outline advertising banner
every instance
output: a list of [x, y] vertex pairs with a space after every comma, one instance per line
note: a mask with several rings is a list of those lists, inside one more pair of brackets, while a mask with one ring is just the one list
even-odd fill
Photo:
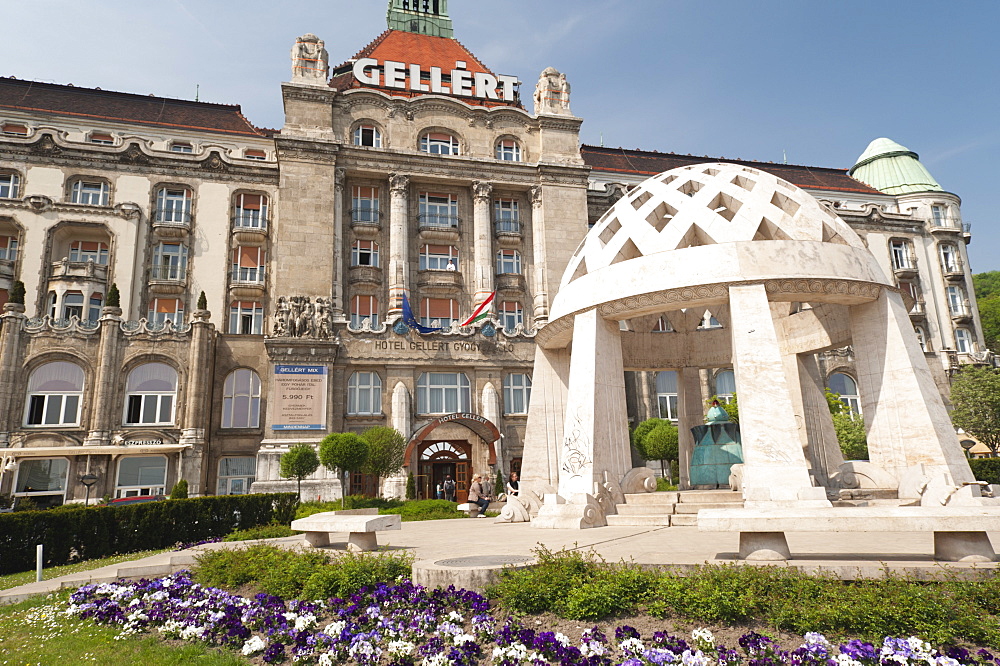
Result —
[[328, 370], [326, 366], [316, 365], [276, 365], [274, 371], [273, 392], [271, 401], [272, 429], [279, 431], [302, 430], [326, 430], [326, 411]]

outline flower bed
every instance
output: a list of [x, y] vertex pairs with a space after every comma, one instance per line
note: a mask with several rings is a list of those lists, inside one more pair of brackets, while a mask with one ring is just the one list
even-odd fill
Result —
[[488, 600], [476, 593], [452, 588], [428, 590], [405, 581], [390, 586], [381, 585], [344, 600], [298, 602], [261, 594], [251, 599], [194, 583], [185, 571], [160, 579], [85, 586], [72, 595], [66, 613], [121, 627], [120, 638], [155, 630], [165, 637], [225, 646], [268, 663], [388, 665], [393, 666], [431, 666], [488, 664], [507, 666], [554, 664], [595, 666], [680, 664], [684, 666], [878, 666], [1000, 666], [1000, 660], [989, 652], [950, 648], [941, 653], [919, 638], [886, 638], [880, 647], [857, 640], [835, 646], [819, 633], [806, 634], [804, 644], [789, 652], [767, 637], [750, 631], [739, 639], [738, 649], [718, 645], [709, 630], [696, 629], [688, 641], [661, 631], [644, 638], [631, 626], [618, 627], [611, 638], [596, 628], [584, 631], [576, 645], [562, 633], [533, 630], [510, 618], [500, 623], [490, 613]]

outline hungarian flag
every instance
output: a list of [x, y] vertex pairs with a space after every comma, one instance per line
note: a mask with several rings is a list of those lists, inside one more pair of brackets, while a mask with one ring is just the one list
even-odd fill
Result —
[[461, 323], [460, 326], [463, 327], [471, 325], [489, 316], [489, 310], [497, 291], [493, 291], [484, 302], [477, 307], [470, 317]]

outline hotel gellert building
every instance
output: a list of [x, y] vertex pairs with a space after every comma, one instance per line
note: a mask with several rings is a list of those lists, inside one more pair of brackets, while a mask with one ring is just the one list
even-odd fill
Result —
[[[279, 86], [286, 118], [280, 130], [259, 129], [237, 107], [0, 77], [0, 492], [48, 506], [84, 499], [83, 475], [93, 475], [92, 497], [160, 495], [185, 478], [192, 494], [231, 494], [294, 488], [278, 471], [279, 456], [297, 442], [317, 443], [327, 434], [390, 425], [407, 438], [406, 468], [382, 483], [386, 494], [401, 495], [410, 472], [422, 497], [451, 474], [463, 500], [472, 474], [518, 471], [531, 395], [535, 333], [542, 325], [568, 259], [596, 220], [640, 181], [670, 169], [723, 159], [582, 145], [565, 75], [549, 67], [529, 83], [492, 71], [454, 37], [446, 0], [391, 0], [387, 30], [357, 52], [330, 55], [314, 34], [294, 40], [290, 81]], [[971, 229], [961, 218], [959, 197], [940, 188], [912, 151], [887, 139], [876, 139], [850, 170], [738, 160], [777, 175], [815, 195], [855, 228], [909, 299], [911, 321], [946, 397], [949, 372], [961, 364], [993, 362], [983, 344], [966, 251]], [[677, 374], [668, 368], [626, 372], [631, 420], [676, 417]], [[830, 387], [859, 410], [850, 348], [829, 350], [817, 359]], [[683, 326], [710, 328], [727, 325], [708, 311], [697, 323], [667, 315], [631, 321], [627, 326], [667, 335]], [[702, 395], [726, 400], [738, 391], [732, 367], [702, 368]], [[337, 498], [342, 483], [322, 468], [302, 485], [308, 497]], [[375, 493], [375, 480], [357, 474], [348, 491]]]

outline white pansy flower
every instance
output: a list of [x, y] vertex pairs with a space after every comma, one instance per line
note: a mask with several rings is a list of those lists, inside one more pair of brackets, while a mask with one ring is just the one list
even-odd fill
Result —
[[711, 660], [700, 650], [690, 651], [692, 650], [685, 650], [681, 657], [681, 661], [684, 666], [710, 666]]
[[446, 619], [456, 623], [464, 623], [464, 618], [461, 614], [456, 611], [450, 611], [446, 617]]
[[633, 637], [629, 637], [619, 642], [619, 648], [623, 654], [636, 657], [642, 654], [645, 648], [645, 647], [641, 640]]
[[399, 657], [411, 655], [414, 651], [416, 646], [412, 642], [400, 640], [395, 641], [391, 641], [387, 647], [389, 654], [395, 657]]
[[565, 635], [560, 632], [556, 632], [554, 636], [555, 640], [561, 645], [567, 648], [570, 644], [570, 639]]
[[325, 627], [323, 633], [333, 637], [339, 637], [342, 632], [346, 626], [346, 621], [336, 621], [329, 624]]
[[862, 666], [861, 662], [854, 659], [848, 655], [842, 653], [837, 655], [836, 655], [835, 659], [838, 665], [839, 666]]
[[253, 636], [245, 642], [242, 648], [242, 654], [245, 656], [249, 656], [264, 650], [266, 647], [266, 642], [259, 636]]

